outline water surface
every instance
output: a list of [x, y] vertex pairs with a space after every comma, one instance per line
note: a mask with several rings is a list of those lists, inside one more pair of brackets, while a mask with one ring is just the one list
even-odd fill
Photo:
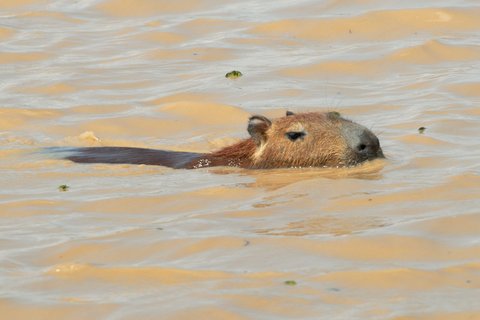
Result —
[[[0, 167], [2, 187], [0, 194], [0, 312], [5, 319], [447, 319], [480, 319], [480, 141], [480, 8], [477, 1], [275, 1], [219, 1], [87, 0], [83, 1], [5, 0], [0, 3]], [[48, 147], [97, 146], [126, 146], [201, 152], [215, 150], [247, 136], [246, 124], [249, 114], [258, 113], [273, 117], [282, 116], [287, 109], [295, 112], [333, 110], [372, 129], [379, 136], [387, 159], [348, 169], [243, 170], [231, 168], [183, 170], [137, 165], [78, 165], [41, 151]], [[225, 79], [224, 74], [239, 69], [245, 76], [235, 80]], [[70, 186], [67, 192], [58, 191], [61, 184]], [[297, 285], [284, 284], [293, 279]]]

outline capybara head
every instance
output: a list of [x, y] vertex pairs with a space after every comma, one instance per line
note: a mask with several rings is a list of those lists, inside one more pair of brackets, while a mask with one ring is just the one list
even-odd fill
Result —
[[248, 131], [256, 145], [256, 149], [252, 161], [253, 167], [260, 168], [299, 167], [340, 167], [353, 166], [367, 160], [384, 157], [377, 137], [369, 130], [363, 126], [343, 118], [338, 112], [314, 113], [305, 113], [295, 114], [288, 111], [286, 116], [272, 121], [263, 116], [256, 115], [249, 118]]

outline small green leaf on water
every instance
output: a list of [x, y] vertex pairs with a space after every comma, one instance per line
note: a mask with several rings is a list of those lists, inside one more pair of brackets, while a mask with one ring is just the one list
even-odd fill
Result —
[[64, 192], [68, 191], [69, 190], [69, 186], [64, 184], [62, 185], [61, 185], [58, 187], [59, 191]]
[[292, 280], [287, 280], [283, 283], [286, 285], [291, 286], [295, 286], [297, 284], [296, 281]]
[[235, 79], [240, 77], [244, 75], [239, 71], [233, 70], [235, 71], [228, 72], [225, 76], [226, 78]]
[[418, 130], [419, 133], [422, 134], [425, 132], [426, 128], [427, 127], [419, 127]]

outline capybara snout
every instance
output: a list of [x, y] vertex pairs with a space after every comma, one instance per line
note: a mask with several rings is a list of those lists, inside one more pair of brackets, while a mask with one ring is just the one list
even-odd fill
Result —
[[354, 165], [363, 161], [378, 158], [384, 158], [383, 152], [380, 146], [379, 138], [368, 129], [361, 125], [350, 121], [347, 121], [343, 123], [341, 131], [344, 138], [350, 150], [350, 156], [345, 157], [350, 161], [347, 161], [347, 165]]

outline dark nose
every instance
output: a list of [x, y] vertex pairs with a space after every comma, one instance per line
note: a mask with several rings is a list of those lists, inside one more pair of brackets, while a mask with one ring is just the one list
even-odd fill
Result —
[[379, 157], [384, 157], [383, 153], [380, 147], [379, 139], [371, 132], [367, 130], [360, 134], [359, 140], [354, 148], [353, 148], [355, 152], [361, 156], [362, 158], [371, 159]]
[[351, 123], [343, 128], [343, 134], [350, 149], [356, 154], [358, 158], [364, 160], [378, 158], [384, 158], [384, 156], [378, 139], [371, 131], [364, 127], [355, 123]]

